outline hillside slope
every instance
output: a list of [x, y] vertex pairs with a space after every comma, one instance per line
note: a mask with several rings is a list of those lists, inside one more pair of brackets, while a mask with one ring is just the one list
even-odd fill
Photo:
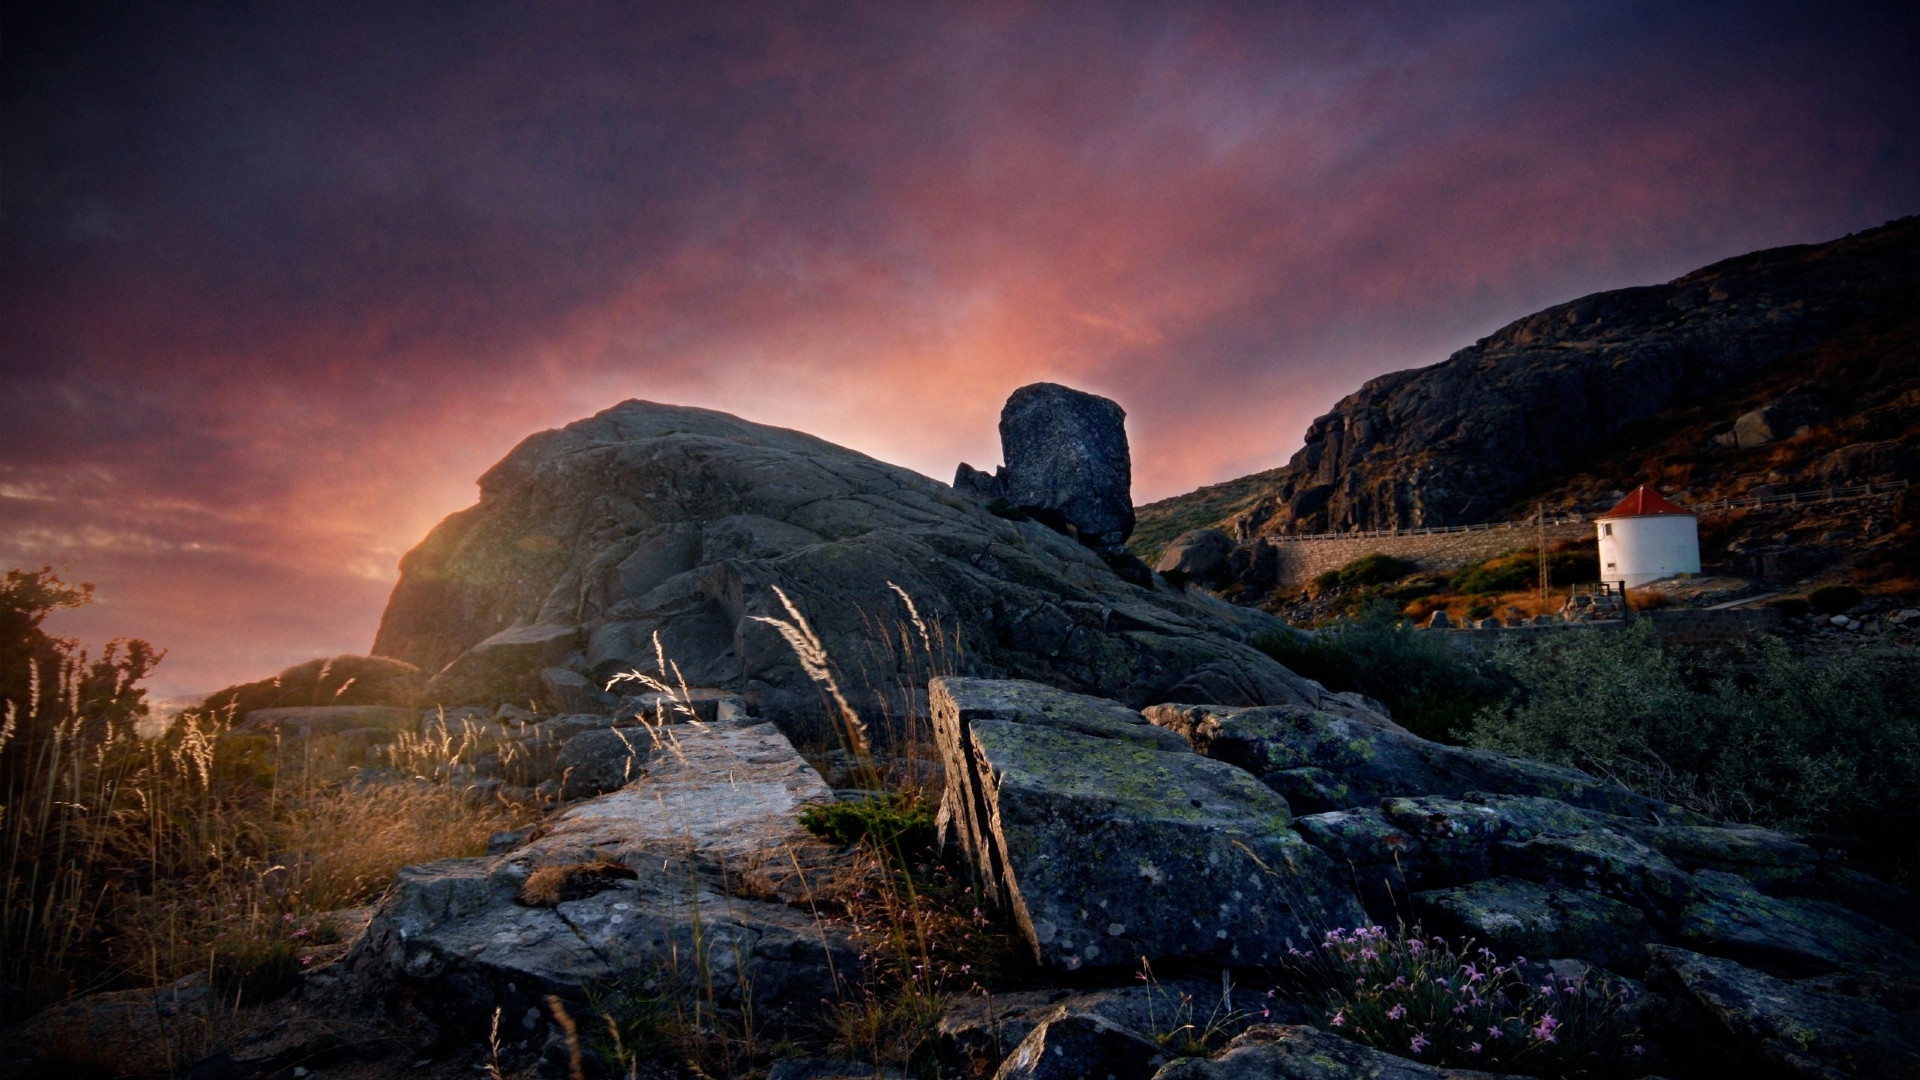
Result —
[[[1462, 524], [1525, 515], [1536, 500], [1569, 511], [1598, 509], [1638, 482], [1651, 482], [1686, 503], [1768, 489], [1789, 490], [1913, 478], [1920, 442], [1920, 218], [1912, 217], [1828, 243], [1767, 250], [1717, 263], [1662, 285], [1595, 294], [1520, 319], [1436, 365], [1373, 379], [1311, 424], [1304, 445], [1286, 466], [1139, 508], [1143, 547], [1156, 550], [1182, 529], [1215, 523], [1240, 536]], [[1706, 558], [1848, 540], [1872, 541], [1876, 577], [1916, 575], [1913, 527], [1893, 521], [1856, 522], [1850, 535], [1822, 515], [1760, 515], [1709, 523]]]

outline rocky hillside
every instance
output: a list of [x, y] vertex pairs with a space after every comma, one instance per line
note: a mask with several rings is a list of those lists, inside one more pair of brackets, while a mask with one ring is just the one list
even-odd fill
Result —
[[898, 720], [930, 673], [1028, 677], [1141, 705], [1173, 699], [1275, 704], [1318, 701], [1319, 691], [1245, 643], [1254, 634], [1282, 629], [1271, 617], [1116, 571], [1110, 560], [1019, 508], [973, 498], [924, 477], [799, 432], [762, 426], [712, 411], [629, 401], [586, 420], [530, 437], [480, 479], [479, 505], [450, 516], [405, 558], [373, 652], [416, 665], [430, 676], [425, 700], [446, 705], [536, 699], [549, 707], [582, 710], [608, 705], [594, 685], [630, 669], [664, 682], [727, 689], [783, 716], [821, 715], [824, 698], [780, 625], [804, 614], [854, 707], [870, 725]]
[[1158, 549], [1182, 528], [1218, 523], [1243, 536], [1472, 523], [1522, 512], [1534, 497], [1577, 509], [1645, 479], [1688, 500], [1703, 500], [1761, 485], [1829, 485], [1912, 476], [1920, 419], [1920, 218], [1907, 218], [1832, 242], [1768, 250], [1716, 263], [1666, 284], [1594, 294], [1520, 319], [1438, 364], [1373, 379], [1310, 425], [1303, 447], [1284, 468], [1140, 508], [1140, 547]]

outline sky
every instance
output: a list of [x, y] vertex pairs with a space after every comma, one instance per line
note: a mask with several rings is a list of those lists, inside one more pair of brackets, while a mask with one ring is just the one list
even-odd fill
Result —
[[1311, 420], [1372, 375], [1433, 363], [1518, 316], [1601, 289], [1666, 280], [1711, 261], [1771, 245], [1821, 241], [1920, 210], [1920, 6], [1835, 3], [1059, 3], [7, 5], [0, 17], [0, 563], [54, 567], [98, 585], [97, 603], [48, 624], [93, 643], [135, 635], [170, 650], [150, 686], [157, 695], [209, 690], [319, 655], [368, 650], [403, 552], [476, 496], [474, 480], [522, 438], [633, 397], [707, 407], [810, 432], [937, 478], [998, 463], [997, 410], [1014, 387], [1048, 379], [1111, 396], [1127, 410], [1137, 503], [1284, 463]]

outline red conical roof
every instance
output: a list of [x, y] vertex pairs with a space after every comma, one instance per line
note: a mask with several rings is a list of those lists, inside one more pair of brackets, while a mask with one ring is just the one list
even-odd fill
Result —
[[1642, 516], [1678, 514], [1691, 516], [1692, 512], [1670, 501], [1648, 486], [1642, 484], [1597, 520]]

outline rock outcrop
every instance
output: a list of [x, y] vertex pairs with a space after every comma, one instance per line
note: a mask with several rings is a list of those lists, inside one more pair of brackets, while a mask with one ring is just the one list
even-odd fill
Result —
[[948, 776], [940, 821], [974, 861], [987, 895], [1012, 914], [1042, 964], [1066, 970], [1176, 958], [1224, 964], [1274, 964], [1336, 927], [1353, 925], [1364, 915], [1332, 863], [1292, 832], [1287, 803], [1241, 769], [1195, 754], [1185, 741], [1116, 702], [1073, 695], [1032, 683], [941, 678], [930, 688], [935, 728]]
[[798, 811], [833, 799], [825, 783], [772, 724], [741, 719], [661, 728], [642, 777], [610, 795], [576, 804], [556, 816], [511, 851], [489, 857], [447, 860], [404, 869], [347, 961], [356, 979], [379, 997], [403, 996], [450, 1030], [483, 1034], [496, 1008], [507, 1038], [540, 1046], [553, 1022], [547, 994], [578, 1006], [624, 989], [696, 994], [733, 1007], [753, 1006], [764, 1021], [810, 1023], [820, 1000], [837, 998], [844, 979], [862, 968], [845, 926], [820, 921], [804, 905], [814, 872], [831, 865], [837, 854], [798, 826]]
[[[792, 619], [775, 589], [784, 591], [822, 640], [853, 703], [877, 730], [930, 671], [1035, 679], [1140, 705], [1173, 698], [1247, 704], [1315, 703], [1322, 692], [1245, 643], [1255, 633], [1283, 628], [1272, 617], [1170, 589], [1129, 584], [1093, 551], [1034, 521], [1007, 520], [942, 484], [815, 438], [708, 411], [632, 401], [567, 427], [528, 438], [482, 478], [480, 504], [450, 516], [405, 557], [374, 648], [435, 675], [428, 699], [446, 705], [536, 700], [554, 693], [554, 667], [598, 681], [632, 668], [664, 681], [738, 691], [791, 725], [821, 715], [821, 696], [778, 629], [761, 618]], [[882, 641], [881, 624], [905, 631], [906, 651]]]
[[[1920, 218], [1907, 218], [1828, 243], [1778, 248], [1721, 261], [1664, 284], [1596, 293], [1519, 319], [1435, 365], [1374, 378], [1310, 424], [1302, 447], [1276, 476], [1248, 477], [1141, 508], [1143, 523], [1211, 524], [1229, 516], [1238, 536], [1455, 525], [1488, 520], [1543, 477], [1582, 466], [1602, 446], [1618, 453], [1624, 429], [1676, 407], [1739, 400], [1782, 360], [1800, 354], [1805, 375], [1830, 375], [1812, 347], [1827, 342], [1832, 353], [1897, 351], [1913, 332], [1910, 298], [1920, 275]], [[1858, 424], [1843, 440], [1886, 439], [1912, 430], [1912, 399], [1891, 392], [1911, 375], [1891, 366], [1855, 362], [1871, 394], [1844, 394], [1833, 415], [1876, 413], [1875, 422]], [[1719, 445], [1748, 447], [1790, 438], [1824, 409], [1814, 394], [1792, 392], [1764, 408], [1724, 417]], [[1187, 508], [1217, 507], [1221, 515], [1194, 521]], [[1239, 494], [1249, 483], [1265, 493], [1251, 504]]]

